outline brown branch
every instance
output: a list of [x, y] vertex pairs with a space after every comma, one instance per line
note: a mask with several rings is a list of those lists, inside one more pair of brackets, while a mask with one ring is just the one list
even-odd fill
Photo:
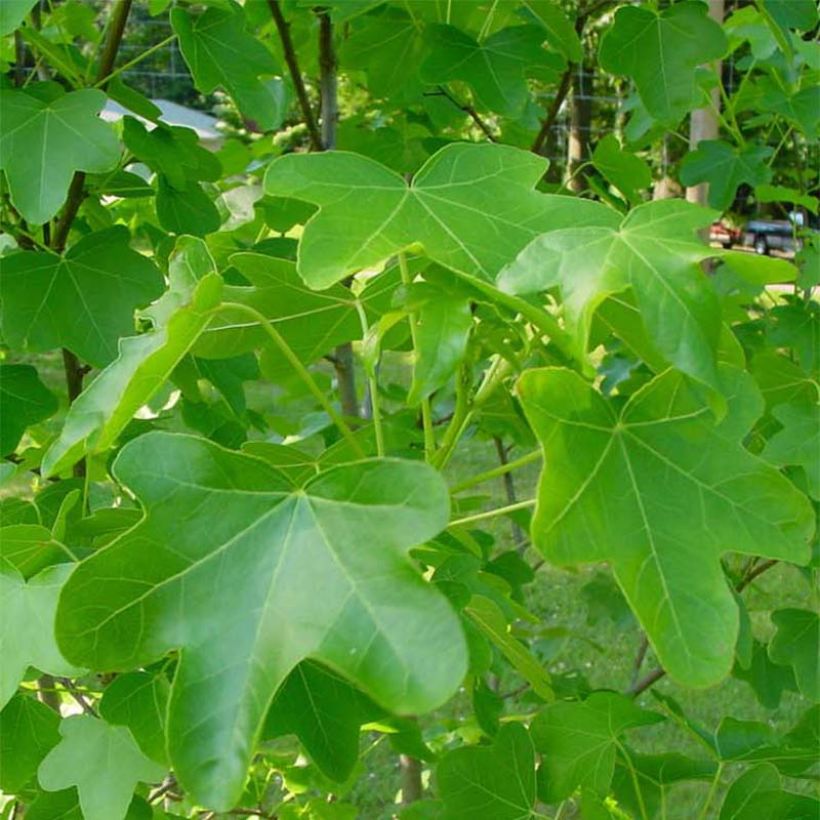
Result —
[[444, 86], [440, 84], [438, 94], [445, 97], [457, 108], [467, 114], [491, 142], [497, 142], [497, 138], [492, 131], [473, 106], [468, 104], [459, 102]]
[[[95, 84], [105, 86], [105, 80], [111, 73], [121, 42], [133, 0], [120, 0], [114, 7], [108, 36], [101, 55]], [[72, 179], [63, 213], [56, 225], [51, 244], [53, 250], [58, 253], [63, 253], [71, 227], [84, 198], [85, 172], [77, 171]]]
[[82, 693], [77, 689], [69, 678], [63, 677], [55, 678], [69, 693], [85, 714], [96, 717], [96, 712]]
[[570, 62], [567, 67], [562, 77], [556, 94], [538, 133], [530, 149], [534, 153], [539, 154], [547, 138], [557, 119], [561, 107], [569, 91], [573, 73], [575, 69], [575, 63]]
[[[551, 129], [555, 124], [562, 105], [570, 89], [572, 76], [577, 66], [570, 60], [562, 77], [552, 103], [544, 119], [537, 135], [531, 147], [533, 153], [540, 153]], [[576, 18], [574, 26], [577, 36], [581, 38], [587, 22], [609, 7], [615, 4], [615, 0], [599, 0], [580, 12]]]
[[279, 0], [268, 0], [268, 4], [279, 34], [283, 49], [284, 56], [295, 90], [304, 121], [307, 127], [312, 150], [321, 151], [323, 147], [321, 135], [311, 106], [290, 33], [290, 24], [285, 18], [282, 12]]
[[[667, 674], [665, 669], [658, 667], [650, 672], [642, 679], [629, 687], [627, 694], [631, 696], [636, 697], [648, 689]], [[755, 567], [742, 578], [739, 582], [735, 584], [735, 591], [738, 593], [742, 592], [751, 582], [777, 564], [779, 562], [772, 559], [763, 562]]]

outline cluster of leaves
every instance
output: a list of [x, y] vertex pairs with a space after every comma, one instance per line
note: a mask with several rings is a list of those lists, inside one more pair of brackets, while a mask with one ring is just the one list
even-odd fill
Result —
[[[207, 816], [515, 819], [572, 813], [585, 818], [692, 816], [781, 820], [815, 816], [819, 707], [816, 508], [820, 501], [818, 248], [808, 228], [795, 262], [711, 247], [702, 236], [745, 185], [758, 201], [816, 214], [811, 162], [819, 127], [817, 13], [813, 0], [759, 0], [715, 21], [702, 1], [561, 4], [547, 0], [314, 0], [150, 0], [142, 11], [167, 20], [199, 93], [225, 93], [246, 127], [214, 153], [189, 129], [162, 123], [158, 107], [129, 85], [116, 56], [134, 0], [95, 8], [78, 0], [1, 0], [0, 5], [0, 230], [0, 456], [0, 808], [3, 818], [112, 820]], [[574, 196], [549, 173], [543, 151], [579, 65], [589, 64], [620, 89], [629, 120], [598, 141], [586, 160], [585, 190]], [[700, 141], [675, 167], [683, 185], [709, 184], [709, 207], [651, 196], [658, 145], [710, 104], [720, 124], [719, 139]], [[535, 610], [563, 576], [547, 568], [591, 566], [594, 574], [573, 602], [589, 612], [585, 641], [601, 653], [596, 669]], [[364, 806], [358, 782], [366, 765], [361, 736], [387, 742], [404, 763], [400, 805]], [[735, 682], [773, 715], [724, 714], [713, 728], [693, 717], [688, 706]], [[637, 650], [632, 682], [605, 662], [605, 629]], [[518, 498], [514, 472], [542, 461], [535, 499]], [[503, 476], [508, 504], [493, 508], [473, 489]], [[715, 67], [730, 59], [741, 81], [727, 87]], [[115, 125], [98, 116], [110, 99], [126, 111]], [[496, 524], [509, 516], [513, 539]]]

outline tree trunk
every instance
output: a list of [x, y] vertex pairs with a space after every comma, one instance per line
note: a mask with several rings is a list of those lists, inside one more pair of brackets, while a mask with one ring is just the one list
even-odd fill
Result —
[[578, 195], [586, 189], [586, 183], [583, 173], [577, 169], [587, 160], [592, 110], [589, 83], [589, 76], [590, 68], [579, 68], [572, 78], [572, 92], [570, 100], [570, 111], [569, 130], [567, 148], [567, 188]]
[[[719, 88], [715, 87], [711, 93], [713, 107], [697, 109], [691, 113], [690, 124], [689, 144], [690, 150], [695, 150], [702, 140], [713, 140], [718, 137], [719, 127], [717, 112], [720, 107], [720, 95]], [[686, 199], [691, 202], [705, 206], [708, 202], [709, 187], [707, 182], [686, 188]], [[723, 21], [725, 0], [708, 0], [709, 8], [709, 15], [721, 25]], [[720, 83], [721, 65], [718, 61], [714, 66]]]
[[[336, 135], [338, 119], [337, 76], [337, 64], [333, 41], [333, 26], [329, 11], [323, 10], [318, 15], [320, 28], [319, 37], [320, 91], [321, 99], [321, 134], [323, 149], [332, 151], [336, 146]], [[352, 344], [348, 342], [335, 347], [334, 365], [343, 417], [356, 418], [360, 417], [356, 390], [354, 360]]]

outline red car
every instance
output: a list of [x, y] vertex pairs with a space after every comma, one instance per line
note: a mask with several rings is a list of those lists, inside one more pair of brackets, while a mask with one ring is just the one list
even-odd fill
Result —
[[713, 243], [717, 243], [728, 249], [742, 241], [742, 230], [730, 227], [722, 221], [716, 221], [710, 226], [709, 241]]

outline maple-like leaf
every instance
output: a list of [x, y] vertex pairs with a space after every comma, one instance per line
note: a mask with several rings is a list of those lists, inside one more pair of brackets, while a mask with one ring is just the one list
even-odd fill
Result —
[[98, 669], [126, 670], [152, 662], [173, 649], [181, 650], [168, 713], [169, 754], [180, 782], [203, 804], [227, 810], [239, 798], [258, 732], [277, 689], [298, 662], [312, 657], [339, 671], [386, 708], [414, 714], [434, 708], [454, 693], [466, 669], [466, 648], [457, 618], [442, 595], [423, 580], [406, 558], [407, 549], [432, 537], [447, 524], [448, 491], [437, 473], [424, 464], [394, 460], [365, 461], [333, 468], [297, 488], [283, 473], [257, 458], [223, 449], [200, 438], [155, 432], [137, 438], [123, 448], [112, 469], [115, 475], [143, 504], [147, 514], [138, 526], [79, 565], [61, 598], [57, 634], [65, 653]]
[[542, 233], [564, 227], [589, 225], [615, 227], [619, 219], [617, 213], [583, 200], [539, 193], [532, 189], [546, 171], [546, 161], [528, 152], [500, 144], [449, 144], [430, 158], [409, 185], [400, 175], [371, 159], [352, 153], [291, 154], [273, 161], [265, 175], [265, 187], [268, 194], [305, 200], [320, 207], [307, 223], [299, 245], [298, 270], [309, 286], [320, 290], [363, 268], [374, 266], [396, 253], [418, 243], [431, 258], [448, 268], [489, 280], [529, 242]]
[[535, 544], [555, 564], [607, 561], [668, 673], [688, 686], [709, 686], [730, 672], [738, 631], [738, 609], [721, 567], [720, 556], [729, 551], [801, 563], [809, 561], [814, 518], [809, 500], [773, 467], [744, 449], [741, 442], [763, 410], [762, 398], [748, 375], [732, 368], [722, 368], [723, 389], [729, 410], [719, 424], [703, 399], [681, 374], [670, 370], [658, 376], [633, 395], [620, 411], [573, 371], [551, 368], [526, 371], [517, 386], [526, 415], [543, 446], [545, 463], [532, 530]]

